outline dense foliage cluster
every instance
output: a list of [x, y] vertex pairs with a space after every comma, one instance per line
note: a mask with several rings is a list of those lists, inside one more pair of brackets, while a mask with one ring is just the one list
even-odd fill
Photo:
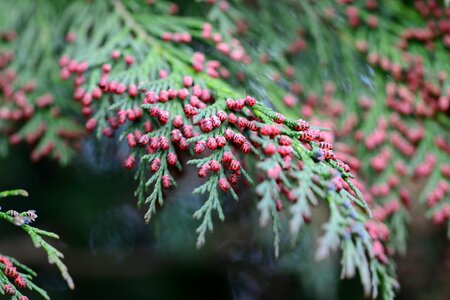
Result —
[[[411, 204], [424, 201], [429, 209], [427, 213], [437, 225], [448, 224], [450, 209], [448, 199], [449, 179], [448, 166], [449, 144], [449, 126], [450, 90], [447, 83], [448, 66], [444, 62], [448, 47], [449, 29], [449, 10], [435, 1], [415, 1], [414, 5], [394, 3], [383, 8], [374, 1], [367, 1], [362, 6], [343, 1], [335, 10], [326, 9], [323, 22], [334, 24], [339, 27], [343, 35], [357, 37], [350, 44], [345, 41], [343, 47], [354, 47], [352, 57], [364, 65], [349, 90], [345, 88], [335, 89], [339, 84], [342, 88], [346, 83], [341, 80], [327, 83], [323, 89], [323, 96], [316, 97], [312, 92], [301, 109], [320, 119], [334, 120], [334, 128], [340, 151], [338, 157], [349, 164], [366, 186], [361, 188], [366, 200], [373, 204], [374, 218], [385, 223], [390, 229], [390, 247], [394, 250], [406, 252], [407, 226]], [[335, 112], [324, 109], [324, 104], [338, 108]], [[408, 19], [391, 17], [408, 12]], [[346, 20], [343, 24], [338, 21], [339, 15]], [[338, 100], [341, 96], [346, 101]]]
[[359, 1], [210, 1], [172, 3], [168, 1], [75, 1], [69, 4], [40, 0], [30, 6], [28, 1], [3, 1], [6, 9], [0, 12], [0, 149], [5, 155], [10, 145], [26, 142], [32, 150], [31, 159], [37, 160], [47, 155], [67, 164], [76, 153], [79, 140], [90, 133], [100, 140], [110, 138], [127, 145], [128, 154], [120, 159], [125, 169], [134, 170], [138, 186], [135, 194], [140, 205], [147, 205], [146, 222], [163, 206], [166, 194], [176, 187], [176, 176], [190, 165], [195, 166], [203, 183], [192, 192], [205, 195], [203, 204], [193, 215], [199, 221], [197, 247], [204, 245], [207, 232], [213, 229], [214, 212], [224, 221], [223, 206], [228, 194], [238, 201], [241, 186], [252, 185], [258, 198], [256, 205], [262, 226], [272, 225], [275, 255], [279, 254], [280, 236], [286, 226], [294, 242], [303, 225], [312, 221], [312, 207], [321, 205], [330, 208], [316, 254], [317, 259], [323, 259], [333, 250], [342, 249], [342, 277], [360, 276], [366, 295], [388, 299], [393, 297], [396, 284], [392, 254], [406, 251], [408, 211], [415, 202], [425, 202], [435, 224], [449, 224], [450, 91], [448, 87], [446, 59], [450, 45], [450, 10], [436, 1], [390, 1], [382, 4], [375, 0]]

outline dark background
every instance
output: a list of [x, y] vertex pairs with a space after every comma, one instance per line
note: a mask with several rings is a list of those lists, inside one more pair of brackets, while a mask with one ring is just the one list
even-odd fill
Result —
[[[207, 236], [206, 246], [198, 251], [195, 247], [195, 229], [197, 225], [191, 214], [200, 206], [201, 197], [191, 195], [191, 189], [197, 178], [191, 169], [186, 171], [184, 177], [178, 178], [179, 187], [169, 194], [166, 203], [149, 225], [144, 224], [145, 207], [138, 209], [132, 192], [136, 186], [132, 172], [123, 171], [115, 157], [121, 154], [121, 148], [110, 141], [103, 141], [97, 144], [90, 140], [84, 140], [76, 161], [67, 168], [47, 160], [31, 164], [26, 147], [18, 148], [5, 159], [0, 160], [0, 174], [1, 190], [20, 188], [28, 190], [30, 198], [15, 197], [1, 200], [2, 210], [14, 209], [19, 210], [36, 209], [39, 216], [35, 225], [60, 234], [61, 240], [53, 242], [66, 256], [65, 260], [75, 281], [76, 290], [69, 291], [54, 265], [48, 265], [43, 251], [34, 249], [28, 237], [15, 226], [4, 224], [0, 225], [0, 248], [2, 253], [16, 257], [39, 273], [36, 283], [48, 291], [52, 299], [296, 299], [363, 299], [359, 279], [339, 281], [338, 254], [320, 263], [313, 262], [313, 253], [319, 228], [311, 226], [303, 230], [301, 241], [295, 248], [282, 249], [280, 260], [273, 259], [270, 229], [261, 229], [255, 224], [254, 197], [243, 194], [239, 203], [231, 199], [225, 199], [226, 222], [216, 220], [214, 233]], [[443, 230], [436, 229], [425, 220], [415, 218], [408, 253], [399, 259], [399, 275], [402, 289], [397, 299], [449, 299], [450, 249]]]

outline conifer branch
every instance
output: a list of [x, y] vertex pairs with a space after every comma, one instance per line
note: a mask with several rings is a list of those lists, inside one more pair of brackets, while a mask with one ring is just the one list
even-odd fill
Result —
[[[14, 210], [10, 210], [6, 212], [0, 211], [0, 220], [13, 224], [19, 227], [28, 234], [36, 248], [42, 248], [46, 253], [50, 264], [55, 264], [70, 288], [74, 290], [74, 283], [68, 272], [66, 265], [62, 262], [63, 254], [43, 239], [43, 237], [48, 237], [54, 239], [59, 239], [59, 235], [28, 225], [38, 218], [34, 210], [30, 210], [20, 213]], [[33, 283], [32, 279], [38, 275], [32, 270], [11, 257], [0, 255], [0, 293], [4, 295], [12, 296], [12, 299], [25, 300], [29, 298], [23, 295], [21, 289], [27, 288], [32, 291], [33, 290], [37, 291], [44, 299], [50, 299], [46, 292]], [[27, 192], [23, 190], [12, 190], [0, 192], [0, 198], [11, 196], [28, 196]]]

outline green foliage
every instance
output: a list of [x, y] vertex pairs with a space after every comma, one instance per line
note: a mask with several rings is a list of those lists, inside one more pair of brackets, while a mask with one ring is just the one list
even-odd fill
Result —
[[[37, 217], [34, 211], [30, 210], [25, 212], [19, 213], [13, 210], [10, 210], [6, 212], [0, 211], [0, 219], [8, 223], [13, 224], [19, 227], [28, 234], [36, 248], [41, 248], [46, 252], [49, 264], [55, 264], [58, 268], [70, 288], [74, 289], [74, 283], [68, 272], [66, 265], [62, 262], [63, 254], [43, 239], [46, 237], [53, 239], [59, 239], [59, 236], [55, 233], [43, 230], [30, 225]], [[21, 289], [27, 288], [40, 294], [44, 299], [50, 299], [46, 292], [34, 284], [32, 280], [38, 275], [35, 272], [11, 257], [0, 255], [0, 292], [4, 295], [11, 295], [13, 299], [24, 299]], [[27, 192], [23, 190], [12, 190], [0, 192], [0, 198], [15, 196], [28, 196]], [[22, 287], [18, 281], [20, 278], [24, 280], [26, 286]], [[15, 273], [16, 267], [19, 271]]]
[[[7, 57], [13, 58], [8, 65], [7, 77], [11, 82], [0, 98], [0, 103], [3, 115], [0, 119], [0, 153], [6, 154], [7, 150], [6, 146], [8, 135], [10, 143], [15, 144], [24, 141], [32, 146], [33, 150], [31, 154], [32, 160], [38, 160], [44, 156], [49, 156], [59, 161], [63, 164], [67, 164], [75, 155], [74, 144], [74, 139], [80, 137], [83, 133], [82, 129], [73, 118], [72, 114], [73, 104], [64, 100], [68, 95], [62, 85], [55, 83], [59, 81], [58, 74], [54, 72], [58, 62], [53, 59], [61, 45], [59, 28], [52, 26], [58, 19], [58, 11], [55, 5], [47, 5], [45, 1], [30, 2], [26, 1], [2, 1], [2, 8], [0, 12], [1, 30], [6, 37], [0, 40], [0, 51]], [[46, 98], [49, 104], [43, 105], [39, 102]], [[17, 38], [7, 38], [8, 34]], [[21, 121], [26, 118], [26, 122]]]
[[[442, 74], [449, 71], [445, 62], [449, 32], [438, 28], [445, 27], [445, 8], [435, 5], [443, 13], [434, 20], [416, 3], [393, 1], [381, 4], [376, 1], [360, 1], [351, 6], [344, 1], [231, 1], [208, 5], [206, 1], [186, 1], [177, 6], [167, 1], [146, 2], [134, 0], [58, 3], [40, 0], [31, 6], [25, 1], [5, 1], [7, 13], [2, 12], [1, 30], [18, 34], [16, 39], [3, 39], [0, 50], [8, 59], [0, 68], [3, 81], [0, 97], [0, 152], [5, 152], [8, 144], [25, 140], [34, 147], [32, 159], [48, 155], [67, 163], [73, 156], [83, 114], [87, 132], [94, 131], [98, 139], [114, 137], [129, 144], [128, 158], [122, 157], [126, 169], [136, 169], [138, 205], [147, 205], [146, 222], [164, 205], [166, 192], [176, 187], [177, 174], [189, 172], [188, 164], [196, 167], [203, 182], [192, 191], [205, 199], [192, 217], [199, 220], [197, 246], [204, 245], [207, 231], [212, 231], [215, 213], [222, 222], [226, 216], [223, 209], [226, 192], [237, 201], [241, 196], [239, 187], [249, 184], [258, 197], [255, 206], [260, 216], [260, 226], [272, 226], [275, 255], [279, 255], [283, 229], [288, 226], [292, 244], [296, 243], [302, 228], [311, 221], [313, 209], [324, 206], [327, 216], [315, 256], [319, 261], [340, 248], [342, 255], [342, 277], [360, 276], [366, 295], [391, 300], [397, 287], [391, 253], [406, 251], [410, 200], [426, 201], [436, 224], [448, 221], [448, 193], [449, 118], [447, 81]], [[41, 239], [43, 233], [23, 224], [35, 243], [57, 258], [60, 254]], [[434, 21], [436, 26], [427, 39], [415, 38], [410, 24], [424, 28]], [[31, 115], [15, 120], [14, 112], [28, 110]], [[31, 79], [37, 83], [36, 89], [24, 88]], [[49, 104], [41, 99], [49, 94], [54, 95]], [[298, 117], [311, 119], [311, 125]], [[419, 194], [411, 188], [420, 185]], [[54, 262], [65, 270], [56, 258]]]

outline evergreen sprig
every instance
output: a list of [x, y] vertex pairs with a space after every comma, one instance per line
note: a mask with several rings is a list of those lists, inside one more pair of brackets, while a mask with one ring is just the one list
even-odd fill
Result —
[[[59, 236], [55, 233], [43, 230], [30, 225], [37, 217], [35, 211], [31, 210], [20, 213], [14, 210], [10, 210], [6, 212], [0, 211], [0, 220], [16, 225], [29, 235], [33, 243], [36, 248], [42, 248], [46, 253], [50, 264], [56, 265], [70, 288], [74, 289], [74, 283], [68, 272], [66, 265], [62, 262], [63, 254], [54, 247], [44, 240], [44, 237], [55, 239], [59, 239]], [[32, 270], [11, 257], [0, 255], [0, 294], [10, 296], [14, 300], [25, 300], [29, 298], [23, 294], [23, 289], [27, 288], [40, 294], [44, 299], [50, 299], [47, 292], [37, 286], [32, 280], [38, 275]], [[0, 192], [0, 198], [12, 196], [29, 196], [25, 190], [10, 190]]]
[[53, 56], [55, 51], [60, 45], [54, 41], [58, 36], [58, 30], [51, 25], [57, 20], [56, 8], [47, 6], [39, 1], [31, 3], [25, 2], [4, 1], [0, 15], [2, 21], [0, 32], [0, 89], [1, 93], [0, 100], [1, 109], [0, 116], [0, 153], [6, 154], [8, 149], [7, 145], [25, 142], [32, 147], [31, 158], [34, 162], [47, 155], [66, 165], [75, 154], [76, 140], [83, 135], [82, 127], [74, 120], [71, 112], [71, 103], [64, 100], [67, 96], [61, 86], [54, 83], [59, 77], [53, 72], [58, 65]]

